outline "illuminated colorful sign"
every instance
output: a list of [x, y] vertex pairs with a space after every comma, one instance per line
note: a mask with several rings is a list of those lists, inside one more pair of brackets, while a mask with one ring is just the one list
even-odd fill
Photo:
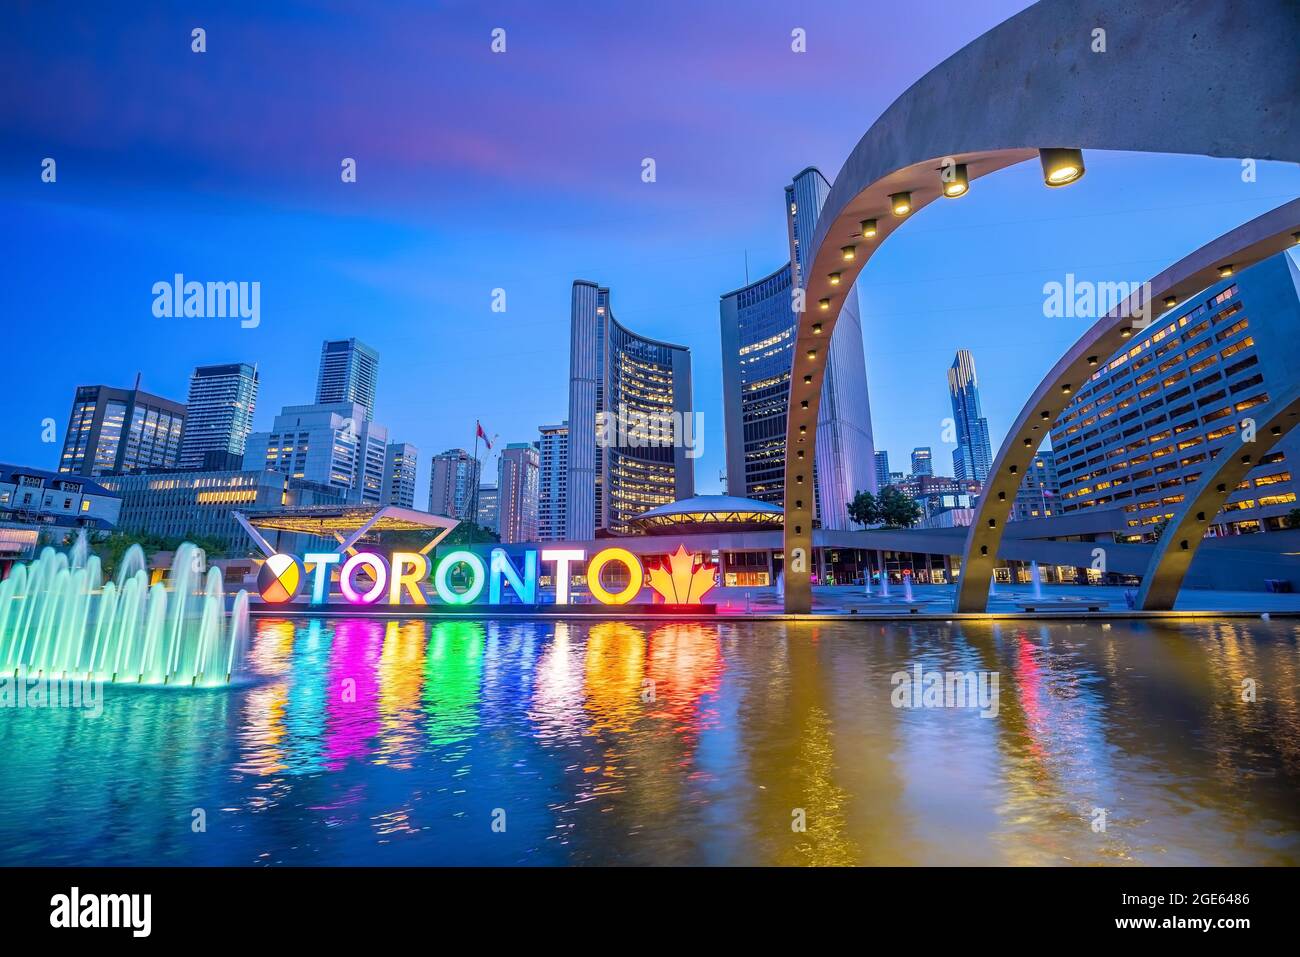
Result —
[[[492, 548], [486, 563], [481, 555], [465, 549], [448, 552], [432, 566], [428, 557], [420, 552], [395, 552], [386, 557], [375, 552], [337, 553], [307, 553], [300, 562], [292, 555], [278, 553], [268, 558], [258, 575], [259, 592], [268, 604], [287, 603], [297, 596], [305, 567], [311, 584], [311, 604], [328, 604], [336, 566], [338, 588], [345, 600], [354, 605], [401, 604], [427, 605], [426, 581], [441, 602], [452, 606], [472, 604], [487, 591], [487, 604], [502, 604], [504, 587], [508, 586], [523, 604], [536, 604], [539, 570], [544, 564], [555, 580], [555, 605], [571, 605], [570, 581], [585, 560], [586, 588], [598, 602], [607, 605], [626, 605], [640, 594], [647, 578], [641, 560], [626, 548], [612, 547], [597, 552], [588, 560], [584, 549], [525, 549], [517, 566], [502, 548]], [[649, 586], [669, 604], [698, 605], [715, 583], [716, 567], [678, 547], [663, 567], [649, 568]], [[626, 574], [626, 585], [612, 590], [602, 578], [607, 569], [620, 569]]]

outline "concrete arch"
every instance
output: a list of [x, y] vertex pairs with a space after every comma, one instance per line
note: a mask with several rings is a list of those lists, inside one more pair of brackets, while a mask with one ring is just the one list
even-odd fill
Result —
[[[865, 133], [837, 176], [821, 212], [804, 289], [806, 306], [797, 323], [788, 413], [785, 470], [785, 609], [791, 613], [811, 610], [811, 584], [805, 572], [812, 552], [813, 466], [825, 355], [844, 297], [875, 250], [899, 227], [940, 196], [939, 168], [945, 159], [966, 164], [969, 181], [1035, 157], [1040, 146], [1300, 160], [1300, 127], [1289, 122], [1291, 105], [1300, 98], [1300, 68], [1291, 43], [1300, 30], [1300, 6], [1288, 0], [1260, 0], [1247, 6], [1202, 0], [1043, 0], [983, 35], [935, 68], [900, 96]], [[910, 191], [912, 212], [905, 219], [891, 216], [890, 195]], [[1106, 30], [1106, 53], [1092, 52], [1095, 29]], [[978, 541], [972, 551], [995, 555], [997, 542]], [[875, 218], [877, 236], [864, 239], [860, 223]], [[1213, 72], [1195, 68], [1201, 61], [1217, 65]], [[1221, 68], [1226, 64], [1250, 64], [1248, 69]]]
[[1189, 496], [1179, 507], [1163, 533], [1144, 575], [1136, 604], [1141, 610], [1172, 610], [1181, 586], [1209, 526], [1228, 498], [1258, 463], [1300, 420], [1300, 389], [1295, 389], [1289, 395], [1266, 406], [1263, 416], [1255, 416], [1256, 428], [1254, 441], [1247, 443], [1237, 433], [1217, 445], [1218, 453]]
[[[1165, 309], [1156, 305], [1172, 295], [1180, 304], [1220, 279], [1219, 266], [1231, 263], [1238, 272], [1295, 244], [1291, 234], [1300, 229], [1300, 200], [1291, 201], [1217, 238], [1149, 280], [1150, 296], [1140, 290], [1093, 325], [1066, 353], [1040, 383], [1010, 429], [994, 461], [967, 535], [955, 611], [977, 612], [986, 610], [989, 586], [1003, 531], [1026, 468], [1055, 420], [1074, 398], [1074, 392], [1114, 353], [1122, 347], [1134, 329], [1145, 326]], [[1147, 576], [1159, 566], [1153, 562]]]

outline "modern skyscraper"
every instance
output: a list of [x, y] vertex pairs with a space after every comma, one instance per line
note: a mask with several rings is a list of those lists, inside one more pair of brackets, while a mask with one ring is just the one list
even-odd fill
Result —
[[911, 454], [911, 476], [933, 476], [932, 459], [932, 451], [930, 447], [915, 447]]
[[968, 349], [959, 349], [947, 374], [955, 428], [957, 448], [952, 452], [954, 475], [958, 480], [973, 480], [983, 484], [987, 479], [992, 463], [992, 455], [987, 421], [982, 415], [974, 358]]
[[387, 445], [383, 485], [381, 498], [384, 503], [396, 505], [407, 508], [414, 508], [418, 459], [418, 449], [412, 444], [392, 442]]
[[373, 418], [377, 380], [378, 353], [356, 338], [343, 340], [325, 341], [322, 346], [316, 398], [317, 404], [352, 402], [364, 406], [366, 418]]
[[[733, 495], [780, 503], [783, 495], [786, 418], [793, 356], [795, 315], [792, 311], [792, 288], [801, 285], [818, 217], [830, 185], [815, 167], [802, 171], [785, 190], [790, 262], [768, 276], [720, 298], [728, 491]], [[855, 291], [849, 291], [831, 340], [819, 412], [817, 451], [814, 467], [817, 512], [823, 528], [848, 529], [847, 504], [859, 490], [878, 491], [861, 325]]]
[[540, 426], [539, 457], [539, 482], [538, 541], [542, 542], [562, 540], [567, 532], [566, 511], [566, 489], [567, 485], [569, 432], [568, 423]]
[[244, 453], [247, 438], [252, 431], [259, 381], [256, 367], [246, 362], [196, 367], [191, 377], [185, 423], [178, 463], [180, 468], [190, 470], [205, 468], [238, 469]]
[[387, 428], [369, 420], [363, 405], [350, 402], [285, 406], [274, 420], [271, 432], [254, 432], [248, 438], [243, 465], [244, 469], [275, 469], [292, 477], [342, 490], [348, 502], [356, 504], [382, 504], [388, 440]]
[[498, 533], [499, 527], [499, 499], [497, 485], [480, 485], [478, 489], [477, 502], [477, 524], [482, 528]]
[[481, 466], [465, 449], [454, 448], [434, 456], [432, 460], [428, 511], [433, 514], [454, 518], [464, 521], [472, 518], [475, 507], [475, 491], [479, 487]]
[[[633, 518], [654, 507], [694, 495], [694, 466], [682, 427], [693, 410], [689, 349], [642, 337], [621, 326], [613, 317], [608, 289], [591, 282], [575, 281], [572, 288], [568, 474], [566, 496], [566, 539], [590, 540], [599, 532], [629, 535]], [[506, 488], [501, 486], [503, 541], [506, 515]]]
[[531, 443], [510, 443], [501, 453], [498, 463], [498, 502], [499, 514], [498, 533], [503, 543], [537, 542], [538, 526], [539, 453]]
[[80, 386], [76, 390], [58, 470], [62, 472], [91, 476], [175, 467], [178, 461], [186, 416], [185, 407], [179, 403], [141, 391], [138, 387], [129, 390], [115, 389], [104, 385]]
[[888, 454], [886, 450], [876, 450], [874, 454], [875, 470], [877, 490], [883, 490], [886, 486], [890, 484], [890, 478]]
[[[1190, 297], [1133, 335], [1123, 350], [1103, 359], [1052, 427], [1051, 439], [1061, 492], [1060, 513], [1067, 514], [1090, 508], [1123, 508], [1130, 540], [1151, 537], [1193, 490], [1209, 461], [1220, 454], [1239, 454], [1244, 431], [1261, 408], [1283, 396], [1294, 386], [1300, 362], [1300, 271], [1284, 251]], [[1210, 534], [1227, 535], [1286, 529], [1288, 512], [1297, 507], [1294, 469], [1300, 468], [1300, 430], [1292, 430], [1267, 454], [1262, 456], [1214, 519]]]

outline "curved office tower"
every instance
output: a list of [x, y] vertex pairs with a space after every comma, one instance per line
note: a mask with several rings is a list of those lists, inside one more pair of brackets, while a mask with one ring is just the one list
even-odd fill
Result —
[[[784, 476], [785, 433], [793, 350], [792, 285], [801, 285], [805, 249], [809, 250], [818, 215], [830, 185], [815, 167], [802, 171], [785, 190], [791, 262], [766, 277], [720, 298], [728, 493], [781, 504]], [[873, 441], [862, 334], [855, 293], [849, 294], [831, 340], [822, 394], [814, 475], [818, 519], [826, 529], [848, 529], [847, 505], [859, 490], [877, 491]]]
[[603, 534], [628, 534], [634, 531], [630, 520], [652, 508], [694, 496], [694, 479], [690, 445], [699, 439], [693, 430], [690, 356], [688, 348], [642, 337], [620, 325], [611, 314], [608, 289], [586, 281], [574, 281], [572, 294], [566, 538], [586, 541]]

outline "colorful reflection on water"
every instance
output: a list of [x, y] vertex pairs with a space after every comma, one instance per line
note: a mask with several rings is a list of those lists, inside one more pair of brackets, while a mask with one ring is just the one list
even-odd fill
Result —
[[[69, 710], [0, 709], [0, 864], [474, 864], [978, 864], [1300, 864], [1300, 627], [1289, 622], [1139, 623], [684, 623], [261, 619], [250, 650], [256, 682], [231, 692], [109, 688], [101, 718]], [[895, 708], [891, 676], [920, 664], [924, 671], [996, 672], [1001, 696], [995, 718], [971, 708]]]

